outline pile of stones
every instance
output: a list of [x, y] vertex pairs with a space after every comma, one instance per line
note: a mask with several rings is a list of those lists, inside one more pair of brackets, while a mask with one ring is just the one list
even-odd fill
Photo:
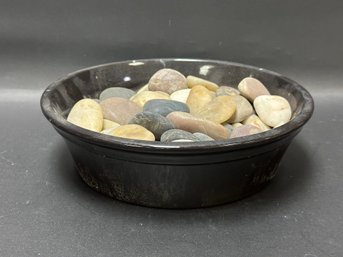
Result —
[[289, 102], [283, 97], [276, 95], [271, 95], [267, 88], [257, 79], [250, 77], [244, 78], [239, 84], [237, 89], [229, 86], [220, 86], [210, 81], [193, 76], [186, 76], [175, 70], [166, 68], [158, 71], [151, 77], [148, 83], [136, 92], [130, 89], [121, 87], [110, 87], [101, 92], [99, 99], [81, 99], [72, 108], [67, 118], [68, 121], [80, 127], [93, 131], [113, 136], [138, 140], [169, 142], [186, 142], [223, 140], [251, 135], [264, 132], [287, 123], [291, 118], [292, 112]]

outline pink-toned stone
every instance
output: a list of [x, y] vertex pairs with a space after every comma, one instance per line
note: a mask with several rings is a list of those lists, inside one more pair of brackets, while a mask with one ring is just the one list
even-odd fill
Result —
[[150, 91], [161, 91], [170, 94], [178, 90], [185, 89], [187, 88], [187, 82], [185, 76], [176, 70], [170, 69], [165, 68], [158, 71], [150, 78], [149, 82], [149, 86], [148, 86]]
[[262, 132], [264, 132], [261, 129], [252, 125], [244, 125], [234, 128], [230, 136], [230, 138], [234, 138], [247, 136], [255, 134]]
[[238, 88], [242, 95], [252, 102], [254, 101], [256, 97], [263, 95], [270, 95], [269, 91], [268, 90], [260, 81], [256, 79], [251, 77], [246, 77], [248, 78], [245, 78], [239, 83]]

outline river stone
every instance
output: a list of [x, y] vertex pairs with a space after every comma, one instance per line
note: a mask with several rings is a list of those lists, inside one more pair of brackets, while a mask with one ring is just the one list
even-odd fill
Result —
[[268, 90], [260, 81], [256, 79], [251, 77], [246, 77], [248, 78], [245, 78], [239, 83], [238, 88], [242, 95], [252, 102], [256, 99], [255, 98], [261, 95], [270, 95], [269, 91]]
[[117, 127], [113, 127], [113, 128], [106, 129], [101, 131], [102, 134], [111, 135], [114, 129], [118, 128]]
[[228, 120], [235, 112], [236, 108], [236, 104], [235, 102], [231, 100], [230, 96], [220, 96], [213, 98], [207, 105], [197, 110], [192, 112], [193, 115], [198, 117], [212, 121], [218, 123], [222, 123]]
[[244, 125], [242, 126], [236, 127], [232, 132], [230, 136], [230, 138], [235, 138], [240, 137], [247, 136], [255, 134], [262, 132], [263, 132], [262, 130], [252, 125]]
[[233, 129], [237, 128], [241, 126], [243, 126], [243, 124], [238, 122], [233, 124], [232, 125]]
[[186, 103], [190, 92], [192, 90], [188, 88], [186, 89], [182, 89], [174, 92], [170, 95], [170, 99], [176, 101], [183, 102], [181, 103]]
[[144, 91], [149, 91], [149, 84], [147, 84], [143, 86], [135, 93], [138, 94]]
[[118, 127], [121, 125], [119, 123], [115, 122], [112, 121], [107, 119], [103, 119], [103, 127], [102, 129], [104, 130]]
[[240, 94], [239, 90], [236, 89], [232, 87], [226, 86], [221, 86], [216, 90], [216, 94], [217, 96], [226, 95], [240, 95]]
[[242, 122], [245, 125], [252, 125], [259, 128], [263, 131], [271, 130], [269, 129], [271, 128], [262, 122], [262, 121], [257, 115], [253, 114], [250, 116]]
[[114, 97], [118, 97], [122, 98], [129, 99], [134, 95], [135, 95], [135, 91], [132, 90], [127, 88], [119, 87], [110, 87], [112, 88], [108, 88], [102, 91], [99, 97], [99, 100], [102, 101], [109, 98]]
[[214, 122], [196, 117], [188, 113], [182, 112], [173, 112], [168, 114], [167, 118], [172, 122], [175, 128], [187, 131], [192, 133], [199, 132], [203, 133], [211, 137], [216, 140], [228, 139], [229, 133], [227, 129], [223, 126]]
[[151, 77], [148, 84], [149, 84], [149, 90], [152, 91], [161, 91], [170, 94], [178, 90], [185, 89], [187, 88], [187, 82], [185, 76], [176, 70], [166, 68], [158, 71]]
[[245, 119], [254, 113], [253, 107], [247, 99], [239, 95], [232, 95], [234, 96], [229, 96], [233, 102], [234, 101], [236, 104], [236, 111], [228, 121], [230, 123], [235, 123], [243, 121]]
[[127, 99], [115, 97], [112, 97], [105, 100], [100, 103], [103, 112], [104, 118], [113, 121], [122, 125], [128, 123], [128, 122], [133, 116], [142, 111], [142, 108], [136, 104], [132, 102]]
[[201, 110], [207, 107], [208, 103], [212, 101], [212, 100], [215, 96], [215, 93], [209, 90], [205, 87], [200, 85], [193, 87], [190, 92], [186, 103], [189, 107], [190, 111], [190, 113], [195, 114], [199, 112]]
[[72, 108], [66, 120], [80, 127], [93, 131], [99, 132], [102, 130], [103, 124], [103, 115], [101, 107], [97, 102], [91, 99], [82, 99], [77, 102]]
[[154, 99], [145, 103], [144, 108], [143, 106], [143, 111], [147, 111], [157, 113], [163, 116], [167, 116], [170, 113], [174, 111], [188, 112], [189, 113], [190, 111], [188, 106], [184, 103], [178, 102], [178, 101], [159, 99]]
[[149, 141], [155, 141], [155, 139], [154, 134], [145, 128], [139, 125], [135, 124], [126, 124], [128, 125], [123, 125], [113, 130], [111, 134], [113, 136], [125, 138], [130, 139], [142, 140]]
[[186, 140], [195, 141], [199, 141], [199, 139], [191, 133], [190, 132], [178, 129], [170, 129], [162, 134], [161, 137], [161, 142], [171, 142], [177, 140]]
[[187, 76], [187, 84], [189, 88], [194, 88], [192, 87], [200, 85], [203, 86], [212, 91], [216, 91], [219, 87], [218, 85], [212, 82], [198, 77], [193, 76], [189, 75], [191, 76]]
[[170, 99], [170, 97], [167, 93], [160, 91], [143, 91], [133, 96], [130, 100], [140, 106], [143, 107], [146, 102], [150, 100], [157, 99]]
[[150, 112], [146, 111], [145, 111], [135, 115], [129, 122], [131, 124], [135, 124], [140, 125], [144, 127], [153, 133], [157, 141], [158, 140], [159, 140], [162, 134], [166, 131], [174, 128], [173, 124], [165, 117], [157, 113]]
[[214, 141], [214, 139], [203, 133], [197, 132], [192, 134], [197, 137], [200, 141]]
[[257, 97], [254, 102], [254, 106], [257, 114], [264, 123], [269, 126], [274, 127], [283, 122], [284, 124], [290, 120], [292, 113], [290, 105], [288, 101], [284, 98], [280, 96], [272, 95], [263, 95]]

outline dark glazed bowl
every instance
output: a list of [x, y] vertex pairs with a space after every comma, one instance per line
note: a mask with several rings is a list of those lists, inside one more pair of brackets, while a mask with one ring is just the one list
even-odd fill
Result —
[[[127, 61], [107, 64], [89, 68], [75, 72], [49, 86], [42, 95], [41, 106], [43, 113], [65, 140], [73, 157], [78, 171], [84, 181], [93, 189], [122, 201], [146, 206], [166, 208], [192, 208], [216, 205], [234, 201], [250, 195], [260, 190], [275, 176], [278, 165], [290, 142], [312, 115], [313, 109], [313, 99], [305, 89], [295, 82], [279, 74], [259, 68], [225, 61], [182, 59], [150, 59], [146, 60]], [[220, 141], [188, 143], [165, 143], [123, 139], [89, 131], [67, 122], [66, 117], [72, 106], [81, 98], [97, 98], [103, 89], [115, 86], [137, 89], [147, 83], [152, 74], [164, 67], [176, 69], [185, 75], [192, 75], [204, 78], [219, 84], [236, 85], [243, 77], [252, 76], [262, 81], [272, 94], [280, 95], [289, 100], [293, 113], [292, 120], [283, 126], [256, 135]]]

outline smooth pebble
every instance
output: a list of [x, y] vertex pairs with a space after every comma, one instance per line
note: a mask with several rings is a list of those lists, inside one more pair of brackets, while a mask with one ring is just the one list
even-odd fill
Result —
[[120, 124], [116, 122], [106, 119], [103, 119], [103, 127], [102, 129], [104, 130], [113, 128], [121, 126], [120, 125]]
[[185, 89], [187, 88], [187, 82], [185, 76], [176, 70], [166, 68], [158, 71], [151, 77], [148, 84], [149, 84], [149, 90], [152, 91], [161, 91], [170, 94], [178, 90]]
[[146, 111], [136, 114], [129, 122], [129, 124], [135, 124], [140, 125], [144, 127], [153, 133], [156, 139], [159, 140], [162, 134], [166, 131], [174, 128], [173, 124], [165, 117], [157, 113], [155, 113]]
[[93, 131], [99, 132], [102, 130], [103, 124], [103, 115], [101, 107], [97, 102], [91, 99], [82, 99], [77, 102], [72, 108], [66, 120], [80, 127]]
[[127, 99], [115, 97], [111, 97], [101, 102], [100, 104], [102, 108], [104, 117], [106, 119], [113, 121], [122, 125], [127, 124], [130, 119], [138, 113], [142, 111], [142, 108], [136, 104], [132, 102]]
[[237, 127], [231, 132], [230, 138], [235, 138], [240, 137], [247, 136], [255, 134], [262, 132], [262, 130], [252, 125], [245, 125]]
[[160, 91], [143, 91], [133, 96], [130, 100], [140, 106], [143, 107], [146, 102], [150, 100], [157, 99], [170, 99], [170, 97], [167, 93]]
[[232, 125], [233, 129], [238, 127], [243, 126], [243, 124], [238, 122], [237, 123], [233, 123]]
[[228, 121], [230, 123], [234, 123], [241, 122], [252, 114], [254, 113], [253, 107], [247, 99], [240, 95], [232, 95], [234, 96], [229, 96], [233, 102], [234, 101], [236, 104], [236, 110], [235, 112]]
[[136, 94], [135, 91], [132, 90], [127, 88], [119, 87], [110, 87], [112, 88], [108, 88], [102, 91], [99, 97], [99, 100], [102, 101], [109, 98], [114, 97], [118, 97], [122, 98], [129, 99], [134, 95]]
[[182, 89], [174, 92], [170, 95], [170, 99], [172, 100], [181, 102], [186, 103], [190, 92], [192, 90], [188, 88], [186, 89]]
[[125, 138], [130, 139], [142, 140], [149, 141], [155, 141], [155, 139], [154, 134], [145, 128], [139, 125], [135, 124], [126, 124], [128, 125], [123, 125], [119, 127], [114, 129], [111, 134], [113, 136]]
[[201, 110], [205, 108], [208, 104], [215, 97], [215, 93], [209, 90], [205, 87], [200, 85], [193, 87], [190, 92], [186, 103], [189, 107], [190, 109], [190, 113], [197, 113]]
[[203, 86], [212, 91], [216, 91], [219, 87], [218, 85], [210, 81], [197, 77], [189, 75], [188, 77], [187, 75], [187, 86], [190, 88], [194, 88], [192, 87], [200, 85]]
[[175, 128], [184, 130], [192, 133], [199, 132], [203, 133], [211, 137], [216, 140], [226, 139], [229, 137], [229, 133], [227, 129], [223, 126], [214, 122], [196, 117], [188, 113], [180, 112], [171, 112], [167, 117], [173, 124]]
[[203, 133], [197, 132], [193, 133], [193, 135], [197, 137], [200, 141], [214, 141], [214, 139]]
[[288, 101], [284, 98], [280, 96], [272, 95], [263, 95], [257, 97], [254, 102], [254, 106], [257, 114], [264, 123], [269, 126], [274, 127], [281, 123], [285, 123], [289, 121], [291, 117], [292, 113], [290, 105]]
[[236, 89], [232, 87], [226, 86], [221, 86], [216, 90], [216, 94], [217, 96], [226, 95], [240, 95], [240, 94], [239, 90]]
[[262, 122], [262, 121], [257, 115], [253, 114], [250, 116], [242, 122], [245, 125], [252, 125], [259, 128], [263, 131], [271, 130], [269, 129], [271, 128]]
[[143, 86], [135, 93], [138, 94], [144, 91], [149, 91], [149, 84], [147, 84]]
[[172, 129], [165, 132], [161, 135], [161, 142], [171, 142], [177, 140], [186, 140], [195, 141], [199, 141], [199, 140], [196, 136], [189, 132], [184, 130], [178, 129]]
[[256, 97], [263, 95], [270, 95], [269, 91], [268, 90], [260, 81], [256, 79], [251, 77], [246, 77], [248, 78], [245, 78], [239, 83], [238, 88], [242, 95], [252, 102], [254, 101]]
[[154, 99], [147, 102], [146, 102], [143, 108], [143, 111], [147, 111], [157, 113], [163, 116], [167, 116], [170, 113], [174, 111], [188, 112], [189, 113], [190, 111], [188, 106], [184, 103], [182, 103], [177, 101], [161, 99]]

